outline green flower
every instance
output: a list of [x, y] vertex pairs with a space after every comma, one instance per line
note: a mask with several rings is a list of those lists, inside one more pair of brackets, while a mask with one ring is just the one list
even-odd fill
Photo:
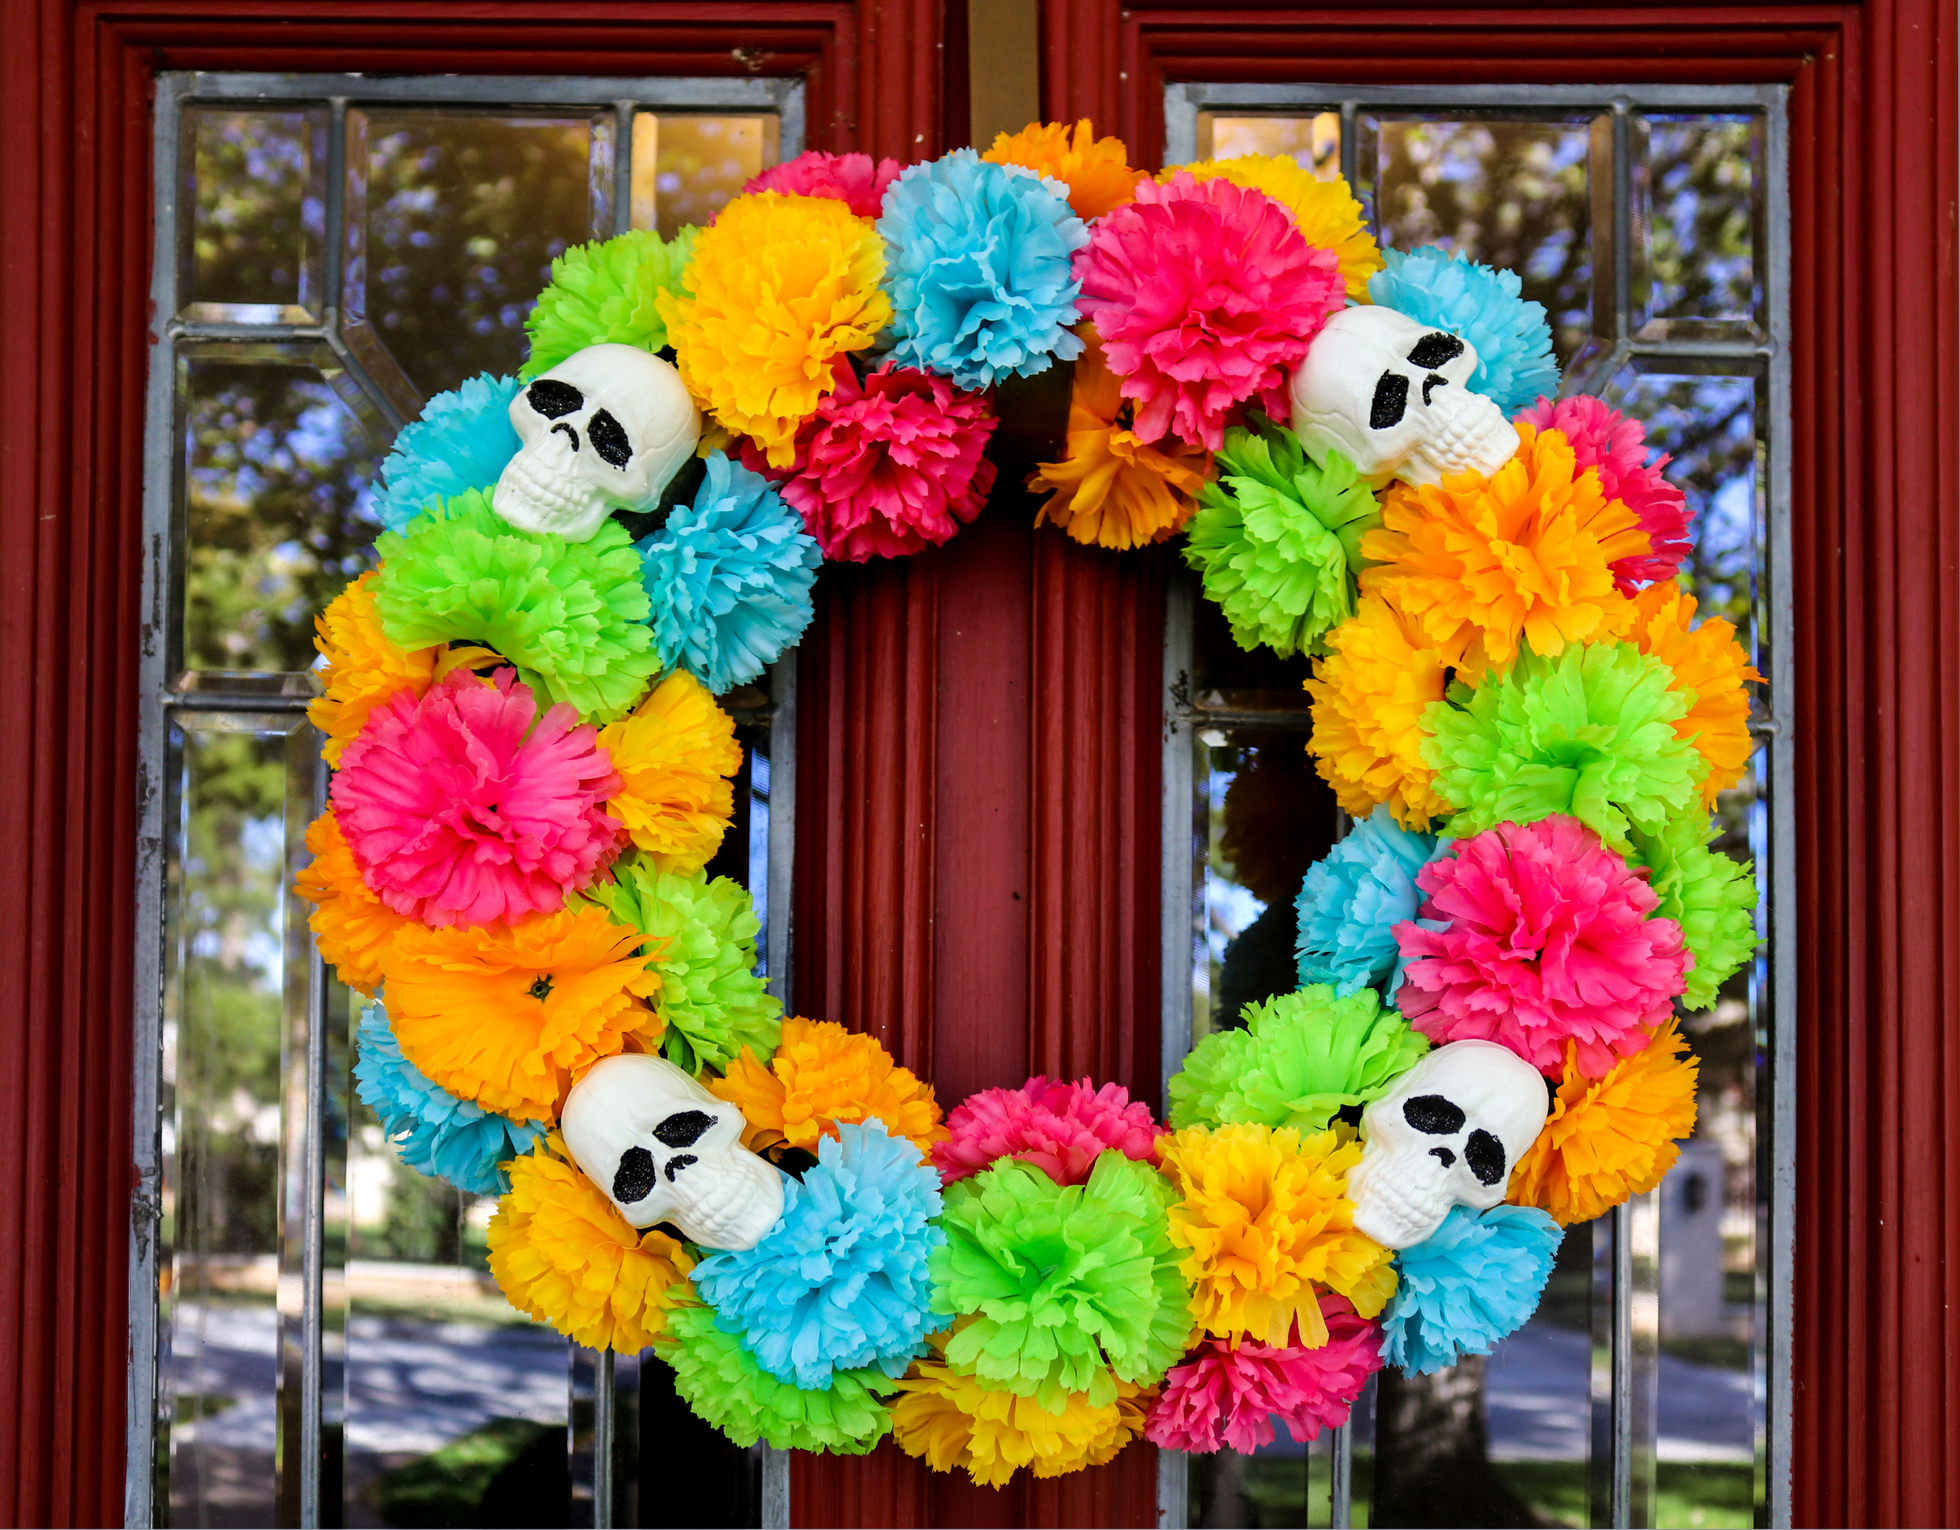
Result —
[[1263, 642], [1285, 657], [1297, 651], [1324, 652], [1324, 635], [1353, 612], [1362, 534], [1380, 523], [1380, 503], [1343, 456], [1329, 451], [1325, 464], [1317, 467], [1290, 430], [1267, 421], [1258, 432], [1234, 426], [1215, 458], [1220, 476], [1202, 490], [1199, 509], [1187, 527], [1186, 561], [1202, 573], [1206, 595], [1223, 609], [1239, 647], [1249, 650]]
[[669, 344], [665, 323], [658, 312], [655, 294], [675, 288], [692, 254], [697, 230], [688, 225], [667, 242], [651, 231], [634, 231], [606, 241], [573, 247], [552, 261], [552, 281], [539, 296], [525, 323], [531, 338], [530, 354], [519, 375], [530, 380], [580, 350], [599, 343], [623, 343], [656, 352]]
[[590, 541], [570, 544], [558, 535], [521, 532], [496, 515], [485, 492], [471, 489], [420, 513], [400, 532], [384, 532], [375, 544], [384, 562], [375, 584], [376, 605], [388, 640], [409, 651], [461, 640], [486, 644], [514, 666], [545, 703], [569, 702], [585, 721], [610, 722], [630, 711], [662, 666], [646, 622], [651, 608], [627, 529], [609, 518]]
[[663, 870], [637, 851], [615, 861], [612, 882], [591, 885], [586, 895], [605, 907], [614, 921], [645, 933], [657, 951], [657, 969], [661, 982], [655, 1006], [666, 1027], [662, 1049], [670, 1060], [692, 1074], [707, 1066], [723, 1073], [745, 1045], [765, 1064], [779, 1045], [782, 1008], [755, 974], [755, 939], [760, 927], [747, 891], [729, 878]]
[[1184, 1351], [1191, 1329], [1187, 1287], [1178, 1271], [1179, 1251], [1170, 1243], [1167, 1211], [1176, 1194], [1153, 1168], [1111, 1150], [1100, 1155], [1086, 1185], [1064, 1187], [1026, 1163], [1011, 1160], [947, 1188], [942, 1223], [948, 1242], [932, 1254], [935, 1312], [971, 1317], [946, 1344], [946, 1359], [958, 1369], [1059, 1412], [1064, 1393], [1087, 1393], [1092, 1405], [1108, 1405], [1116, 1396], [1111, 1374], [1142, 1386], [1156, 1383]]
[[712, 1309], [691, 1303], [670, 1311], [664, 1332], [655, 1337], [654, 1350], [675, 1372], [675, 1389], [697, 1414], [744, 1448], [764, 1439], [771, 1447], [851, 1455], [867, 1454], [891, 1428], [891, 1415], [883, 1399], [895, 1390], [890, 1379], [874, 1368], [834, 1372], [830, 1386], [820, 1391], [805, 1390], [778, 1380], [762, 1369], [737, 1336], [720, 1331]]
[[1711, 848], [1706, 841], [1707, 819], [1696, 810], [1670, 819], [1658, 834], [1632, 832], [1635, 860], [1650, 869], [1650, 884], [1660, 899], [1655, 914], [1679, 922], [1685, 944], [1696, 958], [1681, 1000], [1690, 1010], [1704, 1010], [1712, 1005], [1722, 984], [1753, 957], [1758, 943], [1752, 916], [1759, 898], [1751, 864], [1737, 861]]
[[1341, 1109], [1375, 1100], [1428, 1050], [1429, 1042], [1407, 1025], [1395, 1009], [1384, 1008], [1372, 987], [1342, 998], [1331, 985], [1317, 984], [1246, 1007], [1247, 1027], [1207, 1035], [1187, 1057], [1184, 1068], [1170, 1080], [1172, 1128], [1243, 1123], [1321, 1132]]
[[1562, 812], [1576, 817], [1622, 854], [1630, 854], [1629, 826], [1653, 833], [1696, 800], [1706, 761], [1669, 726], [1693, 704], [1693, 692], [1669, 690], [1673, 677], [1665, 663], [1623, 643], [1568, 646], [1556, 659], [1522, 653], [1507, 674], [1473, 691], [1459, 683], [1425, 713], [1424, 759], [1436, 770], [1435, 791], [1459, 810], [1444, 831], [1461, 839], [1508, 821], [1525, 825]]

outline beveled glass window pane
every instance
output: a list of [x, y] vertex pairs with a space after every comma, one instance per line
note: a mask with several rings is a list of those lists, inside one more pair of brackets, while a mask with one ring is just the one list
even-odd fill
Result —
[[631, 227], [654, 230], [667, 239], [685, 225], [705, 226], [750, 178], [779, 159], [779, 119], [772, 115], [683, 115], [640, 111], [634, 118]]
[[351, 578], [369, 566], [379, 525], [370, 508], [369, 486], [381, 451], [345, 400], [344, 379], [297, 361], [219, 361], [194, 358], [183, 363], [185, 502], [183, 662], [188, 669], [222, 671], [302, 671], [315, 662], [313, 618]]
[[569, 247], [612, 235], [612, 116], [501, 115], [452, 111], [349, 111], [348, 308], [368, 332], [349, 335], [364, 366], [392, 393], [385, 371], [397, 368], [420, 401], [481, 373], [512, 374], [525, 355], [524, 317], [550, 277], [551, 260]]
[[1589, 130], [1585, 121], [1413, 120], [1385, 116], [1362, 118], [1358, 179], [1371, 195], [1381, 244], [1404, 251], [1431, 244], [1521, 276], [1523, 296], [1544, 304], [1553, 328], [1555, 350], [1562, 364], [1585, 342], [1592, 324], [1591, 194], [1589, 188]]
[[1635, 291], [1647, 285], [1647, 323], [1639, 330], [1642, 340], [1709, 338], [1756, 327], [1763, 299], [1758, 257], [1760, 119], [1746, 117], [1651, 117], [1644, 120], [1645, 157], [1637, 172], [1649, 209], [1644, 271], [1639, 263], [1640, 241], [1636, 237]]
[[187, 318], [256, 323], [305, 322], [318, 318], [321, 290], [327, 121], [323, 107], [262, 113], [207, 107], [187, 109], [183, 125], [186, 203], [183, 296]]
[[1335, 110], [1308, 115], [1229, 116], [1215, 113], [1200, 113], [1196, 139], [1199, 159], [1229, 159], [1245, 155], [1286, 155], [1325, 181], [1341, 174], [1341, 117]]

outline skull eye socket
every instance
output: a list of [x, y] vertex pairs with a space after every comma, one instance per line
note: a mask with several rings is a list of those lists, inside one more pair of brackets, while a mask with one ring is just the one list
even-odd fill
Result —
[[1403, 1115], [1408, 1124], [1418, 1131], [1433, 1135], [1451, 1135], [1461, 1130], [1466, 1120], [1464, 1112], [1445, 1097], [1438, 1095], [1425, 1095], [1411, 1098], [1403, 1105]]
[[1464, 342], [1456, 336], [1442, 332], [1433, 332], [1420, 339], [1406, 357], [1412, 365], [1425, 369], [1437, 368], [1462, 355], [1465, 349]]
[[668, 1148], [681, 1149], [693, 1146], [715, 1123], [715, 1117], [702, 1111], [694, 1110], [676, 1113], [664, 1119], [653, 1128], [653, 1136]]
[[530, 385], [526, 394], [527, 401], [536, 412], [548, 419], [556, 419], [580, 409], [584, 403], [584, 397], [578, 388], [566, 382], [541, 377]]
[[1407, 409], [1409, 390], [1409, 379], [1400, 373], [1384, 372], [1378, 381], [1373, 395], [1369, 423], [1371, 429], [1380, 430], [1392, 428], [1401, 422]]
[[659, 1174], [652, 1156], [646, 1148], [636, 1146], [628, 1149], [621, 1155], [612, 1186], [613, 1199], [622, 1204], [632, 1204], [645, 1198], [658, 1182]]
[[624, 468], [632, 458], [632, 446], [624, 429], [609, 411], [601, 409], [587, 423], [587, 438], [600, 457], [615, 468]]
[[1464, 1159], [1479, 1182], [1487, 1186], [1495, 1185], [1504, 1177], [1506, 1170], [1506, 1155], [1502, 1143], [1490, 1133], [1480, 1129], [1472, 1132], [1464, 1148]]

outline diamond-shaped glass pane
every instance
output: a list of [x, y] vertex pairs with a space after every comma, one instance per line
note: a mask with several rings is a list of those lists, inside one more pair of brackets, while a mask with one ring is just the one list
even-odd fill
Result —
[[183, 121], [184, 199], [183, 301], [188, 318], [255, 323], [306, 322], [316, 317], [320, 303], [327, 123], [324, 108], [305, 108], [276, 112], [249, 112], [217, 107], [186, 108]]
[[733, 115], [667, 114], [641, 110], [634, 118], [631, 221], [635, 229], [653, 229], [668, 239], [686, 225], [705, 226], [730, 199], [739, 194], [744, 183], [779, 158], [779, 119], [769, 114]]

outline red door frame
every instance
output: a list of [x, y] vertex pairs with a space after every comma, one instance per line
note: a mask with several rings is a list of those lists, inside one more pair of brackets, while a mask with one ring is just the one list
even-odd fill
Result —
[[[1960, 1523], [1960, 1440], [1959, 1199], [1947, 1187], [1947, 1158], [1907, 1150], [1940, 1136], [1960, 1090], [1960, 1052], [1941, 1033], [1959, 1015], [1960, 845], [1955, 307], [1955, 22], [1952, 1], [1578, 10], [1175, 10], [1117, 0], [1048, 0], [1042, 21], [1049, 114], [1093, 116], [1154, 164], [1167, 79], [1790, 81], [1792, 85], [1797, 621], [1801, 974], [1797, 1519], [1825, 1523]], [[752, 0], [738, 4], [499, 0], [9, 0], [0, 12], [0, 202], [11, 214], [0, 251], [1, 379], [32, 417], [0, 478], [0, 649], [26, 673], [15, 743], [0, 761], [0, 1517], [17, 1524], [110, 1522], [120, 1516], [128, 1170], [142, 405], [149, 230], [148, 78], [158, 69], [809, 74], [811, 143], [913, 159], [941, 148], [940, 5], [924, 0]], [[798, 1007], [882, 1034], [949, 1097], [1038, 1068], [1149, 1085], [1155, 1074], [1158, 558], [1102, 558], [992, 514], [945, 554], [824, 580], [823, 613], [804, 650], [796, 930]], [[798, 1459], [796, 1512], [802, 1523], [1154, 1523], [1149, 1453], [1134, 1449], [1103, 1472], [982, 1496], [886, 1452], [858, 1464]]]

